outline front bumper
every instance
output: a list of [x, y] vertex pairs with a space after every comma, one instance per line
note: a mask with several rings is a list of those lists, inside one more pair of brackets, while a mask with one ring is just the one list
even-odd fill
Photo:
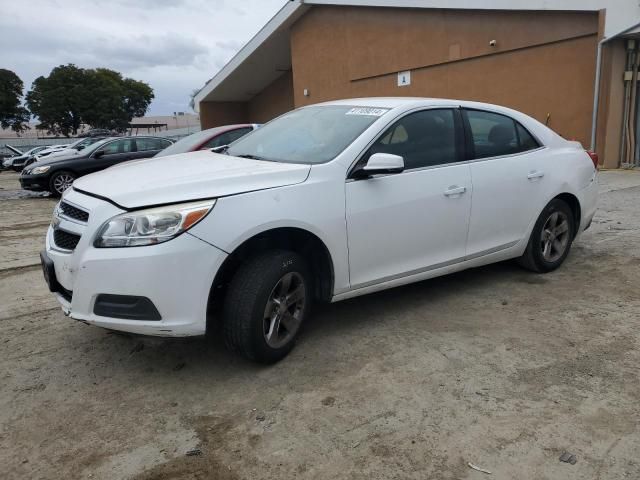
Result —
[[[167, 336], [186, 336], [201, 335], [206, 332], [207, 303], [214, 277], [227, 255], [222, 251], [187, 233], [167, 242], [152, 246], [121, 248], [96, 248], [92, 246], [94, 233], [102, 222], [120, 211], [102, 201], [105, 205], [95, 223], [91, 219], [75, 250], [71, 252], [56, 248], [52, 226], [48, 231], [46, 241], [46, 255], [53, 263], [56, 283], [62, 288], [55, 295], [67, 315], [74, 319], [105, 328], [146, 335]], [[110, 299], [126, 297], [125, 302], [135, 297], [148, 299], [159, 313], [159, 319], [137, 319], [115, 318], [98, 314], [104, 312], [104, 305], [96, 307], [96, 300], [106, 297]], [[63, 221], [59, 226], [69, 230], [75, 226]], [[65, 199], [80, 195], [74, 192]]]
[[36, 191], [44, 191], [48, 190], [48, 177], [45, 175], [21, 175], [19, 178], [20, 184], [22, 189]]

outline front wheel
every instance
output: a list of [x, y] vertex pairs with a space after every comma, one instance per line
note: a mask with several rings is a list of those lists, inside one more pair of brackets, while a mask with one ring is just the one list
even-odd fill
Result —
[[76, 177], [73, 173], [65, 171], [61, 171], [53, 174], [50, 180], [49, 185], [49, 189], [52, 194], [57, 197], [60, 197], [64, 192], [67, 189], [72, 185]]
[[301, 256], [294, 252], [282, 250], [275, 250], [263, 253], [250, 259], [239, 268], [229, 285], [223, 308], [223, 320], [225, 343], [231, 349], [252, 360], [262, 363], [273, 363], [285, 357], [292, 350], [297, 335], [309, 309], [312, 295], [311, 278], [306, 262]]
[[520, 265], [530, 270], [541, 273], [546, 273], [557, 269], [564, 261], [569, 253], [575, 234], [576, 227], [573, 213], [567, 203], [559, 199], [553, 199], [545, 208], [539, 217], [533, 229], [526, 251], [518, 261]]

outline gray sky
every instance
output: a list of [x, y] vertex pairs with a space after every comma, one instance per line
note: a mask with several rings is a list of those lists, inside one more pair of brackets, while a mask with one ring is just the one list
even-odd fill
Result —
[[285, 4], [284, 0], [0, 0], [0, 67], [15, 71], [25, 84], [25, 91], [29, 89], [33, 80], [42, 75], [47, 76], [53, 67], [63, 64], [72, 63], [84, 68], [105, 67], [119, 71], [129, 77], [147, 82], [154, 89], [155, 99], [148, 113], [157, 115], [170, 114], [175, 111], [187, 111], [190, 94], [194, 89], [199, 88], [210, 78]]

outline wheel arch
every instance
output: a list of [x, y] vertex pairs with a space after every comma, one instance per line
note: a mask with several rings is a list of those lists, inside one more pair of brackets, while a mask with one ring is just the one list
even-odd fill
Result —
[[334, 283], [334, 263], [330, 252], [325, 243], [317, 235], [306, 229], [298, 227], [274, 227], [256, 233], [239, 244], [228, 256], [217, 271], [210, 289], [207, 308], [207, 331], [211, 323], [215, 321], [226, 292], [227, 285], [243, 261], [260, 252], [275, 249], [283, 249], [295, 251], [306, 259], [312, 272], [314, 283], [314, 297], [321, 301], [330, 301], [333, 295]]
[[576, 236], [580, 228], [581, 221], [582, 215], [581, 207], [579, 199], [571, 193], [565, 192], [557, 195], [552, 199], [558, 199], [564, 201], [570, 208], [573, 214], [575, 225], [574, 237]]

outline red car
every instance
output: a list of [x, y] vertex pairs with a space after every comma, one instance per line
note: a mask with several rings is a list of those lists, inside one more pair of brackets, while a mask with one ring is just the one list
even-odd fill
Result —
[[261, 125], [255, 124], [239, 124], [218, 127], [205, 130], [198, 132], [183, 138], [156, 154], [155, 157], [159, 157], [190, 152], [199, 150], [210, 149], [218, 147], [227, 146], [245, 135], [257, 129]]

